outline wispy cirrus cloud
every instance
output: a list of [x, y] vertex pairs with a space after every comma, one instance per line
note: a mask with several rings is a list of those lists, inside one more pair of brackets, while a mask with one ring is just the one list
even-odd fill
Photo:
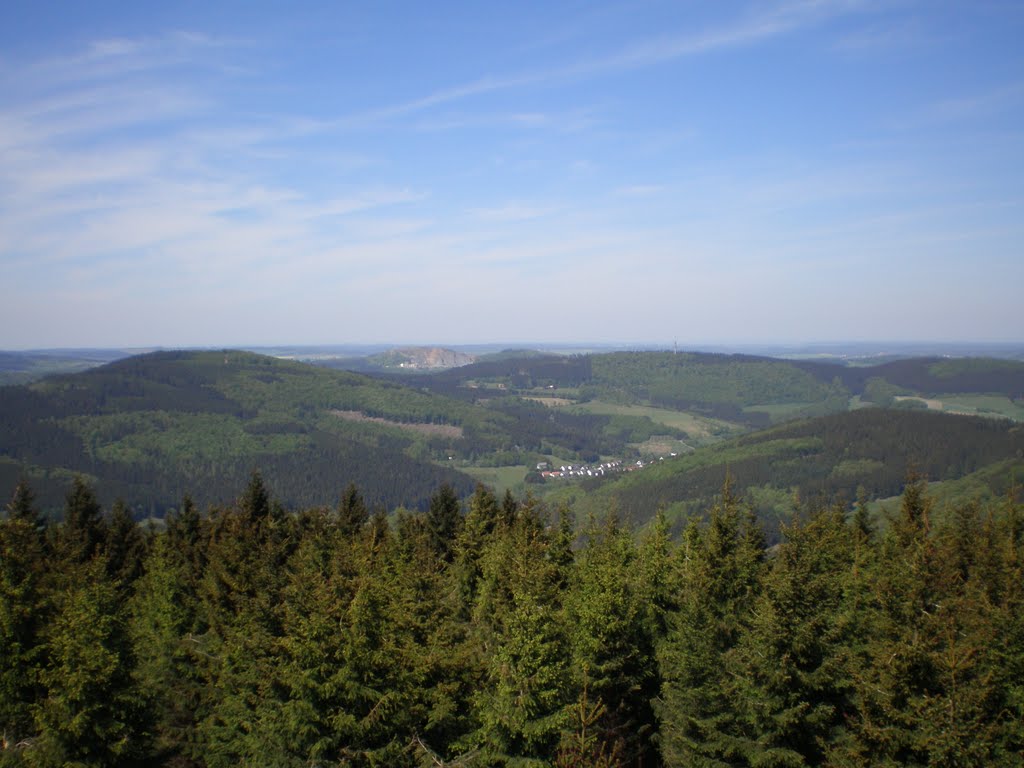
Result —
[[277, 170], [290, 159], [289, 143], [322, 132], [321, 122], [298, 114], [255, 115], [231, 112], [218, 103], [216, 88], [234, 75], [220, 57], [235, 44], [197, 34], [177, 32], [158, 37], [102, 39], [70, 54], [12, 64], [0, 82], [0, 246], [0, 260], [26, 293], [63, 286], [129, 286], [129, 281], [173, 285], [187, 278], [189, 290], [201, 292], [261, 280], [271, 287], [297, 251], [320, 252], [344, 236], [347, 220], [422, 199], [424, 194], [406, 185], [352, 182], [344, 174], [364, 161], [359, 152], [325, 152], [319, 166], [341, 174], [311, 188], [282, 179]]
[[495, 222], [517, 222], [546, 217], [556, 212], [558, 208], [547, 205], [540, 205], [518, 202], [512, 202], [498, 207], [476, 208], [470, 209], [469, 213], [480, 220]]
[[1024, 81], [1014, 81], [955, 98], [945, 99], [933, 103], [926, 110], [927, 118], [939, 121], [969, 120], [1002, 112], [1007, 110], [1024, 106]]
[[[577, 3], [506, 26], [476, 17], [457, 20], [480, 37], [419, 42], [382, 14], [342, 44], [327, 31], [300, 40], [276, 18], [254, 12], [256, 42], [185, 32], [133, 36], [106, 34], [86, 43], [74, 28], [42, 37], [35, 60], [4, 55], [0, 76], [0, 259], [9, 296], [0, 310], [0, 329], [38, 325], [55, 342], [122, 340], [122, 313], [148, 320], [139, 343], [285, 339], [336, 340], [345, 333], [406, 338], [411, 326], [428, 341], [473, 332], [492, 339], [501, 327], [523, 328], [522, 295], [541, 304], [535, 329], [607, 328], [609, 305], [641, 335], [656, 325], [719, 323], [721, 285], [745, 284], [730, 306], [738, 329], [772, 300], [801, 308], [814, 293], [857, 282], [860, 263], [872, 274], [952, 271], [978, 241], [1009, 265], [1007, 287], [1018, 272], [1019, 209], [967, 208], [960, 203], [1000, 200], [1017, 191], [1021, 84], [999, 80], [1019, 59], [1008, 42], [1000, 58], [964, 62], [955, 90], [930, 66], [940, 52], [918, 46], [905, 55], [888, 27], [910, 29], [922, 3], [842, 0], [744, 2], [624, 11], [622, 3], [599, 4], [594, 22], [562, 43], [523, 49], [559, 19], [571, 27]], [[55, 302], [92, 321], [89, 329], [44, 311]], [[845, 45], [873, 51], [872, 68], [836, 52]], [[858, 78], [848, 99], [833, 86]], [[887, 129], [900, 109], [906, 125]], [[956, 35], [940, 18], [933, 31]], [[220, 16], [195, 15], [216, 26]], [[106, 30], [126, 28], [109, 18]]]
[[8, 69], [0, 79], [6, 86], [17, 86], [26, 92], [35, 89], [67, 87], [90, 81], [116, 79], [188, 65], [208, 66], [217, 63], [216, 53], [245, 45], [244, 41], [220, 38], [189, 31], [174, 31], [161, 35], [131, 38], [117, 37], [97, 39], [71, 53], [43, 58], [16, 69]]
[[864, 10], [867, 4], [864, 0], [798, 0], [759, 8], [751, 14], [739, 17], [729, 24], [710, 28], [700, 32], [648, 39], [598, 57], [594, 57], [567, 64], [499, 76], [487, 75], [457, 85], [441, 88], [421, 97], [349, 116], [342, 121], [348, 123], [370, 122], [403, 116], [440, 106], [487, 94], [531, 86], [550, 86], [601, 75], [653, 66], [679, 59], [757, 43], [821, 23], [831, 18]]

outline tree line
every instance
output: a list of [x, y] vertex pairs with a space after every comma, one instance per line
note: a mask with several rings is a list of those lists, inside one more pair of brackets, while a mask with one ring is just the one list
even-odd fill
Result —
[[0, 765], [9, 766], [103, 765], [236, 766], [736, 766], [1019, 765], [1024, 751], [1024, 511], [1012, 496], [997, 506], [965, 505], [935, 525], [923, 480], [908, 482], [899, 512], [877, 531], [865, 505], [801, 508], [770, 549], [752, 511], [727, 483], [716, 503], [674, 540], [662, 515], [637, 532], [614, 513], [577, 522], [567, 506], [550, 510], [533, 498], [499, 497], [482, 485], [464, 500], [443, 484], [423, 512], [370, 510], [356, 486], [346, 487], [335, 507], [285, 511], [256, 473], [235, 503], [201, 512], [187, 497], [160, 531], [140, 527], [120, 502], [104, 511], [83, 479], [72, 482], [59, 525], [39, 516], [29, 485], [20, 483], [0, 524]]

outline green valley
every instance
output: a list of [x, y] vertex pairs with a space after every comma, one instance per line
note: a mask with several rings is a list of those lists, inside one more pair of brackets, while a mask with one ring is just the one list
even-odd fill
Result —
[[[1024, 363], [991, 359], [910, 359], [869, 366], [705, 353], [625, 352], [561, 355], [522, 351], [480, 356], [476, 362], [449, 368], [368, 375], [240, 351], [154, 352], [0, 391], [0, 483], [11, 488], [22, 474], [31, 480], [45, 509], [58, 508], [70, 477], [79, 473], [94, 481], [104, 499], [124, 498], [138, 515], [161, 515], [191, 492], [201, 505], [226, 502], [254, 468], [263, 471], [287, 506], [331, 504], [345, 485], [353, 481], [373, 506], [422, 508], [436, 484], [447, 481], [464, 494], [477, 482], [557, 500], [572, 498], [595, 510], [614, 503], [642, 523], [660, 503], [681, 519], [710, 499], [730, 471], [739, 488], [755, 497], [765, 518], [784, 517], [793, 494], [855, 497], [858, 487], [874, 498], [898, 493], [908, 468], [915, 465], [935, 481], [952, 481], [1015, 456], [1017, 433], [1004, 418], [1023, 420]], [[984, 474], [990, 489], [1007, 473]]]

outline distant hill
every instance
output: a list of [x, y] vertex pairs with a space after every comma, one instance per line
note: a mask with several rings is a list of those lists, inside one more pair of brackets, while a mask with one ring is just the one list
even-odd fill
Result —
[[[371, 376], [238, 351], [159, 352], [123, 359], [76, 374], [56, 375], [25, 386], [0, 387], [0, 493], [9, 492], [21, 472], [27, 473], [46, 507], [56, 509], [73, 472], [93, 477], [107, 503], [119, 495], [139, 510], [160, 514], [191, 492], [202, 505], [229, 500], [257, 467], [283, 501], [293, 506], [331, 503], [347, 482], [356, 482], [368, 500], [388, 506], [421, 506], [442, 481], [469, 491], [473, 476], [525, 490], [527, 481], [543, 494], [562, 492], [545, 485], [537, 466], [665, 458], [665, 466], [690, 467], [686, 480], [662, 478], [660, 465], [621, 482], [621, 501], [629, 509], [651, 511], [661, 500], [677, 506], [715, 493], [724, 475], [716, 451], [739, 473], [750, 471], [767, 507], [784, 507], [789, 490], [832, 493], [862, 485], [875, 497], [897, 493], [910, 453], [881, 448], [899, 442], [891, 430], [905, 428], [907, 446], [924, 439], [940, 447], [967, 437], [967, 421], [928, 421], [945, 413], [985, 415], [993, 435], [1011, 429], [993, 416], [1024, 422], [1024, 362], [981, 358], [928, 358], [859, 366], [712, 353], [632, 352], [562, 355], [510, 350], [449, 369], [393, 368]], [[842, 450], [853, 451], [865, 424], [882, 425], [858, 454], [839, 458], [836, 447], [791, 455], [815, 435], [788, 435], [799, 424], [822, 424], [829, 434], [850, 434]], [[972, 452], [937, 469], [921, 458], [934, 479], [950, 480], [983, 468], [990, 457], [983, 444], [966, 442]], [[390, 352], [394, 364], [437, 365], [464, 362], [459, 353], [434, 347]], [[767, 426], [736, 443], [723, 440]]]
[[137, 508], [155, 514], [176, 506], [187, 492], [202, 504], [226, 501], [243, 487], [251, 470], [260, 468], [272, 489], [289, 505], [331, 504], [348, 482], [356, 482], [369, 501], [387, 506], [421, 506], [442, 481], [467, 492], [473, 484], [466, 475], [430, 462], [431, 445], [444, 445], [450, 435], [411, 428], [427, 424], [480, 425], [486, 420], [466, 405], [352, 373], [336, 372], [249, 353], [232, 352], [161, 352], [125, 359], [78, 374], [51, 377], [27, 386], [0, 388], [0, 488], [12, 489], [19, 474], [26, 472], [44, 507], [58, 507], [71, 474], [81, 472], [93, 478], [106, 503], [120, 496]]
[[643, 417], [627, 418], [553, 411], [529, 399], [513, 397], [498, 403], [474, 403], [423, 390], [407, 375], [388, 380], [239, 351], [177, 351], [131, 357], [77, 374], [53, 376], [26, 386], [0, 387], [0, 494], [12, 490], [20, 474], [27, 473], [45, 508], [57, 509], [72, 475], [80, 472], [93, 479], [106, 503], [119, 496], [138, 510], [159, 515], [189, 493], [202, 505], [227, 501], [244, 486], [251, 470], [259, 468], [280, 499], [290, 506], [330, 505], [348, 482], [355, 482], [370, 503], [422, 507], [441, 482], [449, 482], [465, 493], [475, 484], [462, 468], [515, 464], [530, 468], [549, 455], [585, 461], [626, 451], [629, 441], [643, 441], [658, 433], [682, 436]]
[[10, 352], [0, 351], [0, 385], [19, 384], [28, 383], [52, 374], [78, 372], [125, 357], [132, 354], [123, 350], [103, 349], [83, 349], [79, 350], [36, 350], [21, 352]]
[[873, 366], [850, 366], [834, 362], [777, 359], [750, 355], [697, 352], [614, 352], [590, 355], [501, 357], [422, 377], [422, 385], [449, 396], [476, 399], [482, 395], [541, 394], [543, 389], [556, 389], [577, 402], [597, 400], [622, 404], [638, 404], [689, 412], [756, 428], [791, 419], [837, 413], [865, 405], [908, 408], [916, 407], [970, 414], [995, 415], [1024, 421], [1024, 362], [994, 358], [924, 358], [893, 361]]

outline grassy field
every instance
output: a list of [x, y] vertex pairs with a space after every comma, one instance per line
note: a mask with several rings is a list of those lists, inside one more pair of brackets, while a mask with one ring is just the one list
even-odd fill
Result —
[[694, 450], [689, 445], [681, 441], [664, 436], [654, 436], [642, 443], [632, 445], [638, 450], [641, 455], [648, 456], [667, 456], [673, 453], [679, 454]]
[[699, 416], [684, 412], [647, 406], [614, 404], [596, 400], [570, 407], [572, 411], [592, 414], [646, 417], [657, 423], [686, 432], [692, 438], [706, 441], [711, 438], [728, 436], [745, 431], [742, 427], [733, 423]]
[[985, 416], [998, 416], [1012, 419], [1016, 421], [1024, 421], [1024, 406], [1002, 395], [968, 394], [952, 394], [950, 395], [940, 395], [934, 398], [942, 403], [942, 409], [947, 412], [962, 413]]
[[940, 395], [930, 398], [915, 396], [897, 396], [893, 399], [899, 402], [906, 401], [917, 401], [924, 404], [928, 409], [957, 414], [1007, 418], [1017, 421], [1024, 421], [1024, 406], [1002, 395], [994, 394], [959, 394]]
[[480, 482], [493, 488], [498, 495], [503, 495], [506, 489], [517, 490], [523, 485], [525, 476], [529, 470], [525, 467], [519, 466], [487, 467], [459, 467], [459, 469]]

